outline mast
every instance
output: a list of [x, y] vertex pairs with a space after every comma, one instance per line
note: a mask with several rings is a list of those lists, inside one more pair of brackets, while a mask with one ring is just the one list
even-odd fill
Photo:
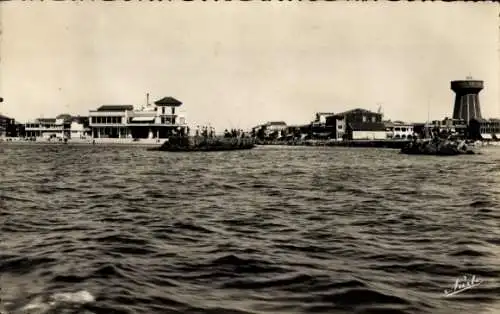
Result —
[[428, 95], [427, 104], [427, 124], [429, 123], [430, 117], [430, 98]]
[[431, 127], [429, 126], [430, 118], [430, 97], [428, 94], [427, 105], [427, 119], [425, 127], [425, 137], [427, 138], [429, 135], [432, 139], [432, 131], [428, 129]]

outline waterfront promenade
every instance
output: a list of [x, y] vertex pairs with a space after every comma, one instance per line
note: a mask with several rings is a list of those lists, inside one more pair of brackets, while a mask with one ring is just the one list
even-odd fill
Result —
[[0, 138], [0, 143], [6, 144], [27, 145], [60, 145], [64, 144], [87, 145], [114, 146], [118, 145], [135, 146], [159, 146], [164, 143], [167, 139], [142, 139], [136, 140], [129, 138], [121, 138], [123, 139], [115, 138], [96, 138], [94, 139], [90, 138], [82, 139], [78, 138], [74, 139], [69, 139], [66, 141], [58, 139], [54, 139], [48, 140], [49, 139], [36, 138], [35, 140], [20, 138]]

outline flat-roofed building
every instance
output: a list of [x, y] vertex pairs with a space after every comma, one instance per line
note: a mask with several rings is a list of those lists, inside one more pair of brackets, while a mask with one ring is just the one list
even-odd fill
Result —
[[134, 107], [131, 105], [103, 105], [95, 110], [89, 110], [89, 126], [91, 130], [92, 138], [123, 138], [132, 137], [128, 125], [129, 116], [134, 111]]
[[64, 133], [64, 124], [62, 124], [55, 118], [38, 118], [33, 121], [25, 123], [25, 133], [27, 137], [38, 137], [45, 138], [62, 137]]
[[140, 138], [158, 139], [167, 138], [172, 135], [177, 134], [186, 134], [188, 128], [184, 117], [176, 112], [176, 108], [182, 105], [183, 103], [172, 97], [165, 97], [152, 104], [148, 103], [145, 107], [135, 110], [133, 105], [104, 105], [96, 109], [89, 112], [89, 124], [93, 138], [127, 138], [142, 139]]
[[[31, 122], [24, 123], [24, 136], [29, 137], [38, 137], [48, 139], [53, 138], [66, 139], [75, 138], [80, 138], [89, 133], [88, 125], [86, 126], [80, 125], [80, 121], [89, 119], [86, 117], [79, 117], [81, 116], [74, 117], [68, 114], [61, 114], [53, 118], [38, 118]], [[75, 127], [81, 130], [76, 132]]]
[[342, 139], [351, 140], [362, 140], [385, 139], [387, 138], [386, 128], [382, 120], [382, 114], [363, 109], [358, 108], [330, 116], [326, 118], [326, 126], [331, 128], [331, 137], [338, 140]]

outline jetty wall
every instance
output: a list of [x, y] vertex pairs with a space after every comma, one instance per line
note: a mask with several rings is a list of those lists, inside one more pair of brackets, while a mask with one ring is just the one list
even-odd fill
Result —
[[258, 141], [257, 144], [260, 145], [276, 145], [299, 146], [322, 146], [345, 147], [366, 147], [385, 148], [400, 149], [412, 141], [410, 140], [347, 140], [338, 141], [328, 140], [294, 140], [290, 141]]

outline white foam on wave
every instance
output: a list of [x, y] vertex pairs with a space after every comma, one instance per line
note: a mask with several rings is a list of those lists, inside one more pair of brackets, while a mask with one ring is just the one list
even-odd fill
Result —
[[51, 308], [56, 306], [74, 304], [84, 304], [91, 303], [95, 302], [95, 298], [92, 294], [85, 290], [71, 293], [55, 293], [49, 298], [49, 302], [42, 302], [44, 301], [42, 297], [38, 297], [31, 301], [28, 305], [24, 306], [21, 310], [25, 312], [31, 312], [36, 311], [36, 313], [45, 313]]
[[23, 313], [29, 312], [27, 313], [44, 313], [50, 309], [49, 305], [43, 302], [43, 298], [41, 297], [36, 297], [36, 298], [32, 300], [29, 304], [25, 305], [21, 310]]
[[52, 296], [52, 298], [53, 302], [60, 303], [64, 302], [65, 303], [75, 303], [82, 304], [95, 302], [95, 297], [87, 291], [83, 290], [78, 292], [72, 293], [57, 293]]

